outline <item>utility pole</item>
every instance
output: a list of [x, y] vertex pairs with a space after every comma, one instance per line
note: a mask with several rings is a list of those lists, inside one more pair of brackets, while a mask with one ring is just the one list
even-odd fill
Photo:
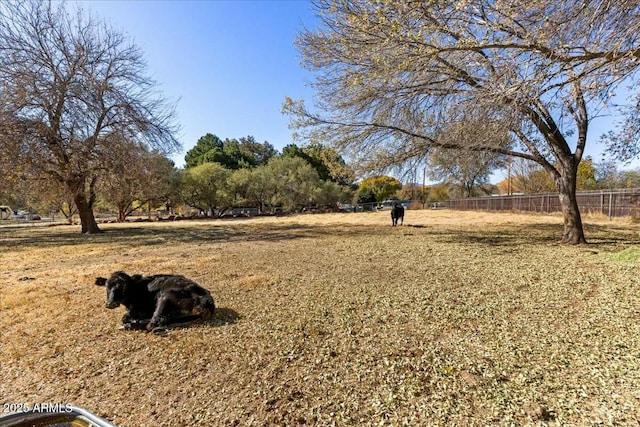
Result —
[[425, 208], [426, 200], [425, 192], [426, 180], [427, 164], [425, 160], [425, 164], [423, 173], [422, 192], [422, 199], [423, 209]]
[[507, 165], [508, 169], [507, 195], [511, 196], [512, 192], [511, 171], [511, 167], [512, 161], [510, 158]]

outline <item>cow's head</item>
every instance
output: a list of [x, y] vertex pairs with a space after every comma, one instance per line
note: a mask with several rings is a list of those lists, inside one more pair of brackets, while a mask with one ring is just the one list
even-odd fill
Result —
[[113, 309], [122, 304], [125, 298], [127, 287], [132, 278], [123, 272], [119, 271], [112, 274], [110, 278], [108, 279], [101, 277], [96, 278], [95, 284], [99, 286], [106, 286], [107, 296], [106, 308]]

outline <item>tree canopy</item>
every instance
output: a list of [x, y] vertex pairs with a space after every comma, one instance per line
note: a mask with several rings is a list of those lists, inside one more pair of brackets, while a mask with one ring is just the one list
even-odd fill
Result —
[[370, 192], [374, 197], [376, 202], [382, 202], [395, 194], [396, 192], [402, 188], [402, 183], [395, 178], [383, 175], [381, 176], [372, 176], [362, 181], [359, 187], [359, 197], [365, 204], [366, 195]]
[[353, 170], [348, 166], [342, 156], [334, 149], [323, 145], [319, 143], [311, 143], [301, 147], [295, 144], [290, 144], [284, 147], [281, 155], [292, 157], [299, 157], [308, 162], [316, 171], [321, 180], [329, 180], [341, 185], [352, 185], [355, 175]]
[[502, 156], [491, 152], [481, 152], [477, 153], [473, 156], [469, 156], [456, 150], [432, 150], [429, 158], [430, 174], [431, 177], [442, 182], [446, 182], [458, 189], [457, 193], [464, 197], [471, 197], [475, 196], [489, 184], [491, 173], [501, 166], [503, 161]]
[[157, 151], [133, 144], [123, 143], [119, 144], [122, 152], [114, 149], [109, 151], [110, 157], [105, 163], [105, 173], [98, 178], [98, 192], [102, 200], [115, 206], [118, 211], [118, 221], [123, 222], [128, 215], [150, 201], [166, 202], [173, 189], [173, 185], [177, 171], [172, 161]]
[[180, 176], [180, 187], [182, 195], [182, 199], [190, 206], [194, 207], [208, 215], [214, 215], [225, 210], [232, 205], [233, 198], [228, 189], [227, 181], [231, 175], [231, 171], [219, 163], [215, 162], [208, 162], [191, 168], [185, 169]]
[[217, 162], [229, 169], [235, 170], [242, 168], [250, 168], [267, 164], [269, 160], [277, 154], [276, 150], [269, 142], [258, 143], [253, 136], [249, 136], [238, 139], [225, 139], [223, 142], [218, 136], [208, 133], [200, 138], [195, 146], [186, 153], [185, 158], [185, 166], [188, 168], [197, 166], [209, 162]]

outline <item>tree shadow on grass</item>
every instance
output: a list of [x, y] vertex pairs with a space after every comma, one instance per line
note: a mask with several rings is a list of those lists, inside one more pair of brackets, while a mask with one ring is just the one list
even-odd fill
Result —
[[561, 239], [562, 228], [555, 225], [539, 224], [518, 228], [506, 226], [502, 227], [491, 226], [488, 230], [480, 227], [474, 229], [466, 228], [439, 226], [434, 227], [412, 226], [412, 228], [416, 228], [425, 229], [425, 232], [441, 243], [498, 246], [517, 246], [533, 244], [548, 244], [557, 242]]
[[230, 224], [223, 222], [187, 225], [178, 225], [171, 227], [145, 227], [140, 225], [114, 228], [103, 227], [103, 232], [98, 234], [84, 235], [74, 230], [52, 230], [47, 227], [18, 230], [0, 227], [0, 248], [17, 249], [25, 249], [35, 247], [54, 247], [101, 243], [131, 246], [149, 246], [182, 243], [250, 241], [274, 241], [310, 238], [339, 233], [345, 237], [371, 234], [371, 227], [346, 224], [324, 226], [320, 225], [286, 224], [252, 224], [248, 222], [241, 224]]
[[[106, 244], [132, 246], [151, 246], [181, 243], [202, 243], [256, 241], [276, 241], [312, 238], [335, 235], [345, 239], [363, 237], [388, 236], [395, 229], [390, 226], [340, 223], [323, 225], [319, 224], [312, 225], [291, 223], [276, 223], [264, 224], [247, 219], [240, 224], [221, 221], [202, 222], [193, 224], [183, 222], [160, 227], [139, 224], [113, 227], [105, 226], [101, 234], [82, 235], [77, 227], [72, 230], [47, 227], [18, 228], [0, 227], [0, 248], [16, 250], [38, 247], [54, 247], [104, 243]], [[408, 228], [415, 232], [410, 235], [420, 235], [431, 236], [445, 243], [464, 243], [481, 245], [509, 247], [544, 244], [556, 244], [560, 242], [563, 230], [561, 224], [540, 224], [492, 226], [487, 228], [433, 226], [426, 224], [406, 224], [399, 229]], [[639, 243], [636, 233], [628, 228], [605, 225], [585, 224], [585, 232], [587, 240], [590, 244], [601, 244], [614, 245]]]
[[636, 227], [619, 227], [613, 224], [604, 226], [605, 225], [593, 224], [584, 224], [585, 237], [589, 245], [640, 245], [640, 241]]
[[[507, 225], [503, 228], [479, 229], [475, 230], [463, 229], [439, 228], [429, 232], [444, 243], [457, 243], [507, 247], [540, 245], [561, 244], [563, 229], [562, 225], [548, 224], [531, 224], [526, 226], [516, 227]], [[640, 244], [640, 240], [635, 236], [630, 235], [629, 230], [608, 226], [589, 224], [584, 226], [588, 246]]]
[[318, 237], [338, 233], [347, 237], [351, 237], [368, 234], [364, 227], [352, 225], [326, 226], [328, 227], [297, 224], [250, 224], [244, 225], [219, 223], [211, 226], [207, 225], [181, 228], [159, 229], [121, 229], [110, 235], [112, 239], [130, 242], [137, 245], [150, 246], [171, 243], [235, 242], [250, 241], [271, 241], [292, 240]]

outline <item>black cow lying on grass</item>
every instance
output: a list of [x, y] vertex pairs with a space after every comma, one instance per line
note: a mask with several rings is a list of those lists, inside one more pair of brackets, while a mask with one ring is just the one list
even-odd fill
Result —
[[110, 278], [97, 277], [95, 284], [101, 286], [106, 286], [107, 292], [106, 308], [113, 309], [122, 304], [126, 307], [127, 311], [122, 320], [125, 329], [141, 329], [145, 328], [150, 331], [157, 327], [203, 318], [209, 318], [213, 315], [215, 308], [214, 300], [208, 291], [193, 281], [180, 275], [172, 275], [162, 274], [149, 276], [137, 275], [130, 276], [120, 270], [112, 274]]
[[391, 211], [392, 226], [396, 226], [398, 225], [398, 221], [400, 218], [401, 224], [402, 226], [403, 224], [404, 212], [404, 207], [399, 203], [395, 203], [391, 210]]

